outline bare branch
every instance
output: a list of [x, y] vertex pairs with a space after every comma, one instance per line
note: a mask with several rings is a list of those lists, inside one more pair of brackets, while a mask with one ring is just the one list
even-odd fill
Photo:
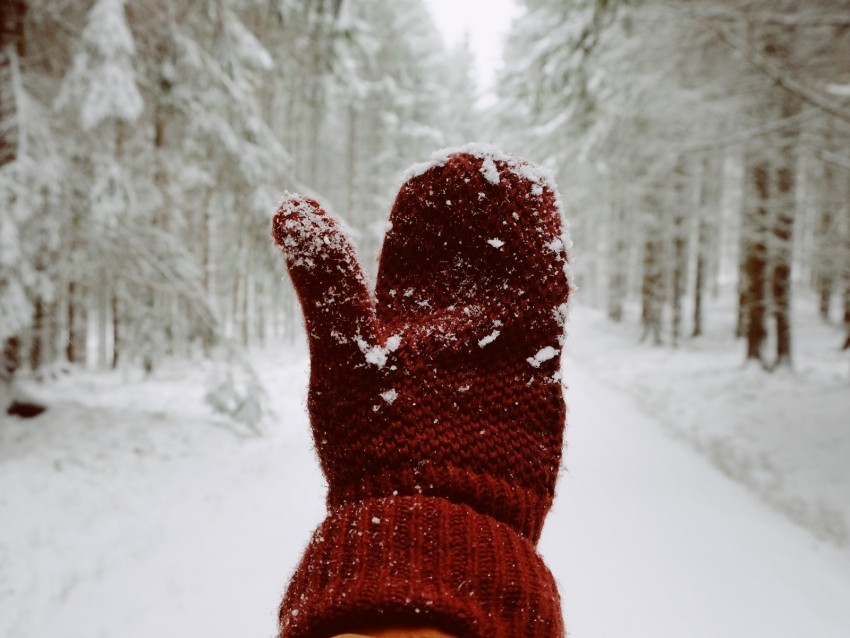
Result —
[[747, 61], [755, 68], [775, 81], [778, 86], [798, 98], [843, 121], [850, 122], [850, 108], [846, 101], [837, 101], [832, 99], [825, 93], [804, 84], [786, 72], [759, 52], [748, 46], [744, 40], [733, 35], [707, 18], [703, 14], [690, 11], [686, 14], [715, 33], [719, 39], [742, 54]]

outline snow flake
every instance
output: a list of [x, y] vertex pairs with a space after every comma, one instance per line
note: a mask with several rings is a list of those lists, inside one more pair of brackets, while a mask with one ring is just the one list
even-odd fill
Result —
[[500, 335], [500, 330], [493, 330], [491, 333], [478, 341], [478, 345], [482, 348], [491, 343]]
[[389, 352], [394, 352], [399, 346], [402, 338], [398, 335], [393, 335], [387, 339], [384, 347], [378, 346], [370, 346], [364, 339], [357, 337], [357, 343], [358, 347], [365, 356], [367, 362], [382, 368], [386, 363]]
[[397, 391], [395, 389], [391, 389], [384, 392], [380, 393], [380, 395], [388, 404], [392, 404], [394, 402], [398, 395]]
[[551, 250], [556, 253], [560, 253], [564, 247], [563, 241], [559, 238], [556, 238], [546, 245]]
[[497, 238], [487, 239], [487, 243], [496, 248], [499, 248], [503, 246], [505, 242]]
[[281, 249], [287, 260], [298, 266], [314, 267], [316, 260], [324, 260], [331, 254], [343, 255], [345, 259], [356, 261], [348, 246], [354, 243], [350, 230], [341, 219], [329, 212], [318, 209], [309, 199], [294, 193], [285, 192], [277, 210], [278, 214], [282, 216], [281, 222], [286, 231], [282, 238]]
[[536, 368], [539, 367], [541, 363], [554, 358], [560, 351], [551, 346], [546, 346], [540, 350], [532, 357], [527, 358], [528, 363]]
[[563, 303], [552, 310], [556, 322], [561, 330], [561, 335], [559, 335], [558, 340], [559, 345], [563, 345], [565, 343], [566, 335], [566, 328], [569, 312], [569, 307], [567, 303]]
[[381, 519], [379, 517], [375, 516], [373, 516], [371, 520], [372, 523], [375, 524], [379, 524], [381, 523]]
[[500, 181], [499, 172], [492, 158], [490, 157], [486, 157], [483, 162], [480, 171], [484, 176], [487, 181], [494, 185], [498, 185]]

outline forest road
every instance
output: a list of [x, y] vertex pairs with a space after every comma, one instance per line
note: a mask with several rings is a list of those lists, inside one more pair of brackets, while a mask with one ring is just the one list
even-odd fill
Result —
[[[324, 488], [310, 439], [304, 405], [306, 360], [291, 356], [288, 365], [271, 362], [264, 373], [276, 416], [266, 436], [238, 439], [211, 423], [198, 406], [194, 420], [169, 411], [141, 411], [118, 375], [110, 385], [80, 386], [73, 395], [86, 397], [87, 404], [67, 402], [40, 416], [38, 429], [11, 422], [3, 440], [11, 448], [0, 464], [0, 626], [1, 638], [31, 638], [62, 635], [68, 638], [193, 638], [270, 637], [275, 634], [277, 603], [311, 531], [322, 519]], [[612, 388], [567, 356], [568, 446], [556, 500], [539, 546], [560, 585], [570, 638], [847, 638], [850, 634], [850, 572], [847, 555], [827, 546], [778, 515], [743, 488], [722, 475], [682, 441], [673, 440], [656, 421], [640, 412], [631, 398]]]
[[632, 399], [612, 389], [566, 355], [565, 378], [569, 380], [567, 446], [555, 504], [541, 538], [540, 550], [559, 582], [569, 636], [573, 638], [674, 638], [788, 638], [804, 635], [820, 638], [845, 638], [850, 635], [850, 565], [845, 554], [823, 544], [775, 513], [749, 492], [720, 473], [685, 442], [674, 438], [649, 416], [640, 412]]

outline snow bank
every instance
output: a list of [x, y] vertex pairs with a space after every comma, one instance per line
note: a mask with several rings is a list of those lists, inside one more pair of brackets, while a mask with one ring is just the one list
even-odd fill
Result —
[[837, 546], [850, 549], [850, 438], [847, 425], [850, 412], [846, 354], [836, 351], [841, 335], [837, 328], [821, 324], [812, 300], [799, 296], [794, 308], [796, 372], [767, 374], [759, 368], [743, 368], [743, 345], [734, 339], [730, 318], [734, 318], [731, 301], [712, 304], [705, 319], [705, 335], [674, 349], [668, 346], [656, 348], [638, 342], [637, 307], [627, 314], [632, 325], [617, 326], [607, 321], [601, 312], [582, 307], [572, 314], [570, 327], [574, 337], [568, 340], [565, 355], [596, 373], [601, 380], [634, 397], [640, 406], [672, 432], [697, 450], [719, 470], [746, 487], [793, 522]]

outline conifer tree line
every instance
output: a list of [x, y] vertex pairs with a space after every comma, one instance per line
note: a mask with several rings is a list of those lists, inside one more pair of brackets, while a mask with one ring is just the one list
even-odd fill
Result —
[[658, 0], [524, 0], [525, 13], [512, 30], [500, 83], [499, 126], [511, 143], [557, 169], [572, 226], [583, 298], [606, 308], [610, 319], [623, 322], [627, 309], [635, 307], [645, 340], [675, 344], [704, 332], [706, 310], [731, 298], [726, 317], [744, 344], [746, 357], [770, 369], [791, 366], [793, 295], [816, 295], [823, 320], [844, 326], [843, 348], [850, 348], [850, 3], [845, 1], [797, 2], [782, 0], [689, 0], [683, 3]]
[[293, 337], [301, 323], [293, 293], [282, 279], [282, 265], [269, 237], [271, 215], [284, 188], [316, 196], [350, 222], [370, 269], [384, 228], [375, 221], [385, 217], [402, 169], [437, 147], [465, 142], [471, 135], [474, 96], [468, 46], [447, 50], [421, 0], [1, 0], [0, 11], [0, 331], [6, 378], [17, 368], [39, 370], [66, 363], [105, 368], [127, 365], [152, 370], [166, 357], [200, 355], [222, 342], [252, 345]]
[[348, 219], [369, 272], [373, 269], [400, 170], [437, 148], [484, 138], [556, 170], [570, 219], [581, 299], [604, 307], [613, 321], [639, 320], [647, 342], [675, 344], [704, 333], [707, 313], [722, 308], [747, 357], [770, 369], [791, 365], [794, 340], [792, 308], [801, 295], [815, 295], [823, 320], [844, 326], [843, 347], [850, 339], [850, 0], [799, 3], [788, 0], [519, 0], [523, 12], [510, 30], [494, 106], [477, 109], [469, 46], [447, 50], [421, 0], [0, 0], [0, 334], [6, 378], [17, 368], [40, 370], [67, 363], [106, 368], [127, 365], [153, 370], [165, 357], [206, 354], [218, 344], [256, 345], [295, 337], [302, 321], [268, 234], [271, 213], [284, 188], [314, 195]]

